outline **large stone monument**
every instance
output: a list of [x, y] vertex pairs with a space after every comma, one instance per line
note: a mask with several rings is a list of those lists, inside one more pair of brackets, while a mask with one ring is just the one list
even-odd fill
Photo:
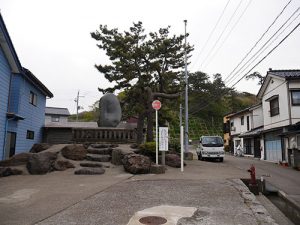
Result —
[[100, 110], [100, 117], [98, 122], [98, 126], [101, 127], [115, 127], [120, 123], [122, 114], [120, 103], [118, 99], [115, 95], [111, 93], [108, 93], [101, 97], [99, 104]]

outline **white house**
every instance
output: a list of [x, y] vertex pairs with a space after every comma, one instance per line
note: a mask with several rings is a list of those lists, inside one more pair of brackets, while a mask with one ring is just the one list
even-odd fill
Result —
[[56, 124], [58, 123], [63, 124], [68, 123], [68, 118], [70, 115], [69, 110], [66, 108], [50, 107], [46, 107], [45, 110], [45, 124], [52, 124], [50, 123]]
[[260, 132], [263, 126], [263, 122], [262, 105], [258, 104], [240, 111], [229, 116], [230, 120], [230, 134], [233, 146], [234, 154], [236, 154], [237, 147], [240, 145], [244, 150], [244, 154], [250, 155], [261, 158], [261, 153]]
[[291, 155], [294, 157], [300, 156], [300, 70], [272, 70], [270, 69], [265, 77], [265, 79], [257, 95], [258, 99], [260, 100], [260, 104], [245, 109], [230, 116], [231, 130], [230, 135], [234, 145], [234, 150], [239, 143], [243, 146], [244, 154], [248, 154], [268, 161], [277, 162], [286, 161], [291, 162]]
[[[263, 134], [264, 144], [263, 155], [265, 160], [277, 162], [280, 161], [288, 161], [288, 150], [292, 147], [290, 142], [291, 136], [299, 139], [300, 129], [297, 130], [297, 125], [300, 121], [300, 70], [270, 70], [267, 73], [265, 80], [258, 93], [257, 97], [261, 100], [264, 119], [264, 127]], [[293, 136], [288, 132], [293, 130]], [[299, 145], [295, 146], [300, 149]]]

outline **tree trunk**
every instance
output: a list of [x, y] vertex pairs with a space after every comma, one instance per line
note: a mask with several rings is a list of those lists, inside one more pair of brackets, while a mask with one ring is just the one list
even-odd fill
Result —
[[146, 137], [147, 142], [152, 142], [153, 140], [153, 126], [154, 128], [153, 121], [153, 117], [154, 111], [152, 107], [152, 104], [153, 100], [159, 97], [161, 98], [172, 99], [178, 98], [180, 95], [180, 93], [171, 94], [155, 92], [153, 93], [150, 87], [146, 87], [145, 90], [147, 93], [147, 107], [146, 111], [147, 115], [147, 139]]
[[147, 87], [146, 89], [147, 93], [147, 125], [147, 139], [146, 137], [147, 142], [152, 142], [153, 140], [153, 112], [154, 110], [152, 108], [153, 96], [151, 88]]
[[138, 117], [137, 126], [137, 141], [136, 139], [137, 144], [142, 144], [143, 142], [143, 133], [144, 123], [145, 117], [145, 113], [140, 113]]

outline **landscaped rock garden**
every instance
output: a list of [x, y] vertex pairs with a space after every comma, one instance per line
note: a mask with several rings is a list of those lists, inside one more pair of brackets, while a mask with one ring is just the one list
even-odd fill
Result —
[[[29, 152], [17, 154], [7, 160], [0, 161], [0, 177], [13, 175], [28, 174], [36, 175], [45, 174], [54, 171], [63, 171], [74, 167], [74, 174], [79, 175], [95, 175], [104, 174], [106, 169], [112, 166], [122, 165], [125, 171], [132, 174], [144, 174], [148, 173], [159, 174], [165, 173], [166, 167], [161, 165], [157, 165], [154, 163], [155, 159], [155, 148], [153, 152], [153, 143], [139, 146], [135, 144], [130, 145], [123, 145], [119, 146], [114, 144], [87, 144], [51, 145], [44, 143], [39, 144], [35, 144]], [[165, 161], [167, 166], [178, 168], [180, 167], [180, 157], [175, 151], [171, 151], [165, 155]]]

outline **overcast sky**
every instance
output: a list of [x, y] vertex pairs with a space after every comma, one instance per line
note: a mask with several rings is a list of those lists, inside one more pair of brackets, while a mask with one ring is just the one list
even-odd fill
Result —
[[[67, 107], [73, 114], [76, 108], [74, 100], [79, 89], [81, 94], [80, 104], [86, 111], [101, 95], [96, 88], [101, 87], [108, 87], [109, 84], [93, 65], [107, 62], [105, 55], [96, 47], [97, 42], [91, 38], [90, 33], [96, 30], [100, 24], [106, 24], [111, 28], [119, 28], [120, 31], [127, 30], [133, 22], [142, 21], [147, 32], [156, 31], [162, 27], [171, 26], [171, 32], [178, 35], [184, 33], [184, 19], [188, 19], [187, 30], [190, 35], [187, 40], [195, 47], [188, 70], [195, 71], [200, 70], [210, 75], [221, 73], [224, 79], [228, 76], [267, 29], [289, 0], [231, 0], [228, 4], [228, 0], [187, 0], [183, 1], [173, 0], [153, 0], [149, 1], [135, 0], [110, 0], [104, 1], [92, 0], [0, 0], [0, 9], [10, 35], [22, 65], [32, 71], [48, 88], [54, 94], [54, 98], [47, 100], [47, 106], [60, 107]], [[253, 70], [265, 75], [269, 68], [278, 69], [300, 69], [300, 27], [265, 60]], [[300, 0], [292, 0], [285, 10], [262, 40], [253, 51], [254, 54], [300, 6]], [[299, 10], [290, 21], [294, 20], [280, 35], [251, 65], [257, 62], [292, 30], [300, 21]], [[243, 81], [236, 84], [236, 89], [256, 94], [259, 88], [256, 81]], [[214, 32], [212, 32], [226, 5], [227, 6]], [[238, 73], [240, 77], [249, 70], [251, 66], [242, 73], [243, 69]], [[236, 82], [232, 81], [229, 86]]]

